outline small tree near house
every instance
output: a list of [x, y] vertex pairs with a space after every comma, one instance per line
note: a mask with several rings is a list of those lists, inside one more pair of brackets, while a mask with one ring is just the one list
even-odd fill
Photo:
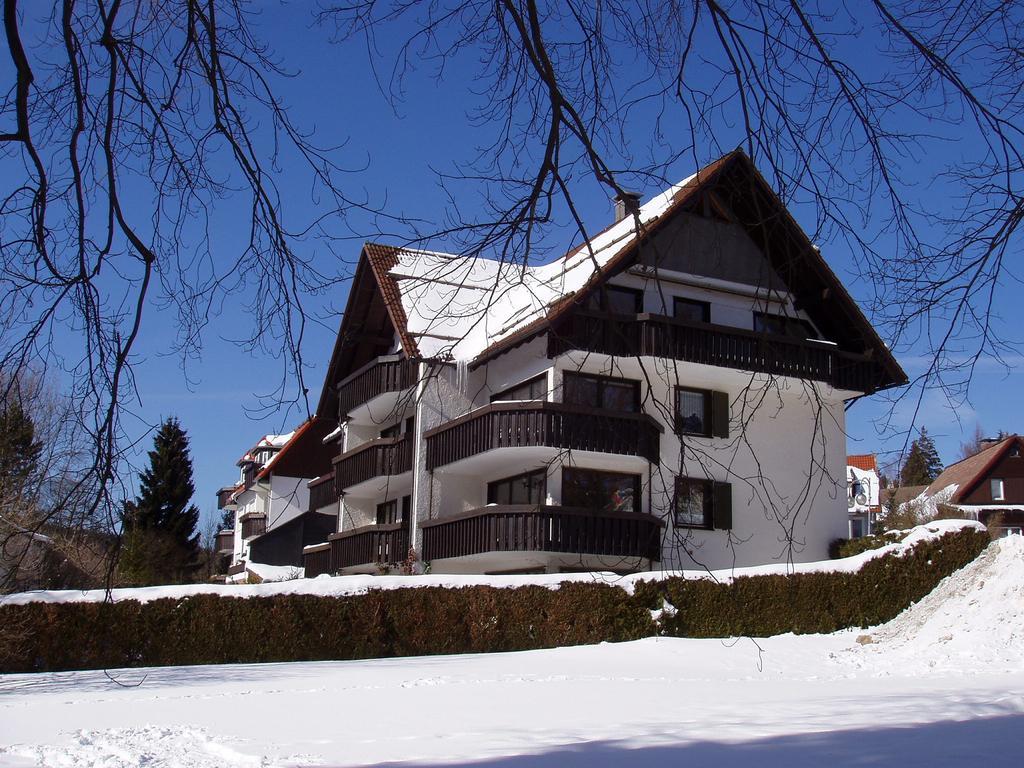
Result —
[[192, 579], [202, 564], [200, 536], [196, 529], [199, 517], [199, 509], [190, 503], [194, 492], [191, 461], [187, 436], [176, 418], [170, 418], [163, 422], [154, 439], [154, 448], [149, 453], [149, 467], [140, 475], [140, 493], [135, 500], [125, 502], [122, 520], [123, 546], [119, 568], [122, 578], [128, 582], [138, 584], [156, 584], [181, 583]]
[[943, 465], [933, 440], [927, 433], [926, 429], [922, 427], [919, 436], [911, 445], [909, 452], [901, 470], [900, 479], [902, 486], [928, 485], [939, 476], [943, 469]]

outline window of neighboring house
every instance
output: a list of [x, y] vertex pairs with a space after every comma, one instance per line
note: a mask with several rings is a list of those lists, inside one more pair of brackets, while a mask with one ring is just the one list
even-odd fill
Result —
[[641, 507], [640, 484], [639, 475], [570, 468], [564, 468], [562, 472], [562, 501], [566, 507], [577, 507], [606, 512], [639, 512]]
[[546, 400], [547, 394], [547, 377], [545, 373], [491, 396], [490, 402], [505, 401], [521, 401]]
[[803, 339], [817, 339], [818, 335], [811, 324], [802, 319], [798, 318], [766, 313], [754, 312], [754, 321], [753, 326], [755, 331], [765, 333]]
[[709, 437], [729, 437], [729, 399], [727, 393], [681, 387], [676, 387], [676, 429], [681, 434]]
[[605, 285], [591, 291], [586, 297], [583, 305], [585, 309], [608, 312], [615, 314], [634, 315], [643, 312], [643, 294], [641, 290], [609, 285]]
[[675, 297], [673, 301], [673, 313], [675, 318], [693, 322], [710, 323], [710, 303], [686, 298]]
[[676, 479], [674, 506], [674, 516], [675, 524], [680, 527], [711, 529], [728, 529], [732, 527], [731, 484], [702, 479], [681, 477]]
[[639, 381], [568, 372], [564, 376], [563, 403], [615, 411], [638, 412], [640, 408]]
[[990, 481], [991, 496], [993, 501], [1000, 501], [1005, 500], [1004, 489], [1004, 481], [1000, 478], [991, 478]]
[[407, 495], [400, 500], [395, 499], [376, 505], [376, 524], [381, 525], [400, 523], [410, 520], [410, 515], [411, 497]]
[[530, 472], [506, 478], [489, 483], [487, 487], [487, 503], [503, 505], [542, 505], [546, 499], [546, 470], [537, 470]]

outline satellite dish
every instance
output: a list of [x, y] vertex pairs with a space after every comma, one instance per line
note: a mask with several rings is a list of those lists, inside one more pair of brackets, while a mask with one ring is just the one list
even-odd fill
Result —
[[868, 497], [864, 492], [857, 494], [855, 499], [857, 504], [863, 506], [867, 505], [868, 501]]

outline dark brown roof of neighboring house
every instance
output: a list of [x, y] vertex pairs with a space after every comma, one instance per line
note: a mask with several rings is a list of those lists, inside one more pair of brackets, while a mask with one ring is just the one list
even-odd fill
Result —
[[864, 471], [875, 471], [877, 474], [877, 462], [874, 454], [862, 454], [858, 455], [848, 455], [846, 460], [847, 466], [851, 466]]
[[896, 507], [910, 501], [918, 496], [927, 489], [928, 486], [922, 485], [904, 486], [893, 489], [883, 489], [880, 498], [884, 503], [888, 503], [890, 498]]
[[953, 484], [959, 486], [949, 499], [950, 503], [960, 503], [987, 475], [1013, 445], [1024, 448], [1024, 439], [1016, 435], [1011, 435], [967, 458], [947, 467], [927, 488], [927, 494], [931, 496]]

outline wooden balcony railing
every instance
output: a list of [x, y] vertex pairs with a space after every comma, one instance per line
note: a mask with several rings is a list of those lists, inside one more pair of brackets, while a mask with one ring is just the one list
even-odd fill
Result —
[[224, 509], [227, 505], [231, 503], [231, 497], [236, 489], [236, 486], [232, 486], [219, 489], [217, 493], [218, 509]]
[[662, 522], [653, 516], [634, 513], [609, 513], [585, 509], [549, 506], [499, 506], [495, 505], [473, 510], [452, 517], [422, 522], [423, 544], [423, 560], [458, 557], [490, 552], [550, 552], [659, 560]]
[[883, 368], [863, 355], [842, 351], [833, 345], [717, 325], [691, 322], [659, 315], [641, 314], [634, 319], [577, 311], [548, 336], [548, 355], [552, 357], [571, 350], [586, 351], [617, 356], [651, 356], [737, 369], [826, 382], [840, 389], [871, 393], [887, 383]]
[[215, 539], [216, 552], [220, 554], [230, 553], [234, 551], [234, 529], [227, 529], [217, 532]]
[[659, 433], [663, 430], [656, 420], [645, 414], [624, 413], [549, 402], [496, 403], [482, 407], [426, 433], [426, 462], [428, 471], [495, 448], [537, 446], [639, 456], [654, 462], [659, 461]]
[[330, 543], [317, 544], [319, 545], [308, 546], [303, 549], [303, 559], [304, 573], [306, 578], [313, 578], [325, 573], [329, 574], [333, 572], [331, 568], [331, 547]]
[[384, 393], [400, 391], [415, 385], [417, 380], [419, 360], [390, 356], [376, 359], [349, 375], [338, 384], [339, 418], [344, 419], [350, 410]]
[[242, 539], [248, 539], [261, 535], [266, 532], [266, 515], [259, 513], [249, 513], [241, 516], [240, 520], [242, 527]]
[[330, 549], [330, 564], [331, 572], [336, 572], [342, 568], [375, 564], [385, 565], [403, 562], [407, 557], [410, 543], [408, 525], [403, 523], [371, 525], [329, 535]]
[[333, 470], [331, 472], [314, 480], [309, 482], [308, 486], [309, 492], [309, 498], [308, 511], [314, 512], [323, 507], [336, 503], [340, 497], [338, 488], [335, 481], [335, 474]]
[[336, 487], [339, 493], [352, 486], [373, 478], [400, 474], [410, 470], [412, 466], [412, 441], [409, 435], [393, 438], [377, 438], [366, 443], [333, 459]]

